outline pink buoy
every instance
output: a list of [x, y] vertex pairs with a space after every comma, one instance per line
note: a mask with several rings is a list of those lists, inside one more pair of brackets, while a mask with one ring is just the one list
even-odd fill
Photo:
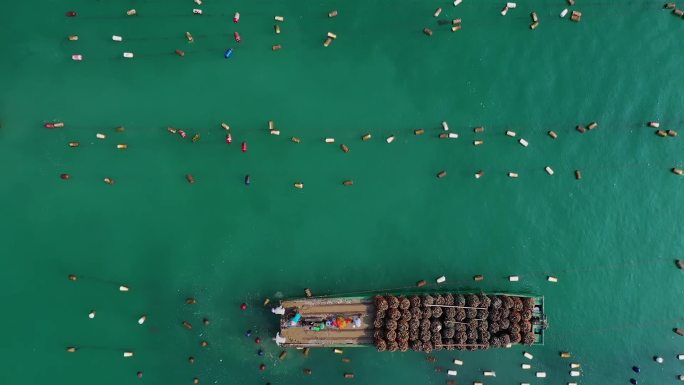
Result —
[[225, 140], [226, 144], [231, 144], [232, 142], [232, 137], [230, 133], [226, 135], [226, 139]]
[[177, 131], [179, 135], [183, 138], [186, 138], [187, 135], [185, 131], [181, 130], [179, 130]]
[[247, 309], [247, 305], [246, 303], [242, 303], [240, 306], [240, 309], [244, 311], [245, 310]]
[[241, 38], [239, 33], [238, 32], [234, 32], [234, 37], [236, 42], [239, 43], [241, 42]]
[[71, 56], [72, 60], [77, 61], [81, 61], [83, 60], [83, 56], [80, 54], [74, 54]]
[[237, 12], [234, 14], [233, 21], [235, 23], [239, 23], [240, 18], [240, 14], [241, 13]]
[[68, 11], [66, 14], [67, 17], [76, 17], [77, 15], [78, 14], [74, 11]]
[[247, 142], [242, 142], [241, 149], [243, 153], [246, 152], [247, 152]]

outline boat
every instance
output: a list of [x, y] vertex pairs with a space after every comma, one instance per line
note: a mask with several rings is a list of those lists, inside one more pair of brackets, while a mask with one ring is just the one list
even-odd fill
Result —
[[280, 314], [280, 329], [275, 341], [281, 346], [287, 348], [324, 348], [375, 347], [380, 351], [404, 351], [411, 350], [427, 352], [434, 350], [473, 350], [513, 346], [517, 344], [532, 345], [544, 345], [544, 331], [548, 325], [544, 309], [544, 297], [520, 294], [493, 293], [489, 294], [461, 292], [433, 292], [429, 293], [407, 293], [367, 296], [335, 297], [316, 297], [282, 300], [273, 313]]

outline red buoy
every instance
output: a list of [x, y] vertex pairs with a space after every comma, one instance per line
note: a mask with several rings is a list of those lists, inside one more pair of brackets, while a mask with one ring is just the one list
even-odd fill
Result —
[[242, 152], [247, 152], [247, 142], [242, 142], [241, 148]]
[[234, 32], [234, 37], [236, 42], [239, 43], [241, 42], [241, 38], [239, 33], [238, 32]]
[[246, 303], [242, 303], [240, 306], [241, 311], [242, 310], [246, 310], [247, 309], [247, 305]]
[[256, 339], [255, 337], [255, 342], [256, 344], [260, 344], [261, 342], [261, 340], [258, 336]]
[[62, 180], [66, 180], [70, 179], [70, 175], [68, 174], [64, 173], [60, 175], [60, 177]]
[[232, 142], [232, 137], [230, 133], [229, 132], [226, 136], [226, 140], [225, 138], [226, 144], [231, 144]]
[[45, 122], [44, 127], [50, 129], [56, 128], [55, 127], [54, 123], [46, 123]]
[[186, 138], [187, 135], [185, 131], [181, 130], [179, 130], [177, 131], [179, 135], [183, 138]]
[[233, 21], [235, 23], [239, 23], [240, 18], [240, 14], [241, 13], [237, 12], [234, 14]]
[[67, 17], [73, 17], [77, 16], [77, 13], [74, 11], [68, 11], [66, 14]]

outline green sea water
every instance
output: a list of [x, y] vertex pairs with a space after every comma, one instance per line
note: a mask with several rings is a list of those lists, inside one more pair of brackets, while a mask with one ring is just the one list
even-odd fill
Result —
[[[681, 137], [660, 138], [644, 123], [658, 119], [662, 128], [678, 130], [682, 124], [681, 43], [684, 21], [662, 8], [662, 2], [579, 0], [573, 8], [584, 13], [579, 24], [557, 16], [568, 5], [562, 0], [522, 0], [502, 18], [503, 1], [466, 0], [456, 8], [448, 1], [344, 1], [206, 0], [201, 7], [189, 0], [41, 1], [7, 2], [0, 16], [2, 57], [0, 64], [0, 219], [3, 339], [0, 348], [1, 384], [190, 384], [195, 376], [204, 384], [445, 384], [446, 376], [434, 367], [451, 368], [454, 357], [465, 361], [456, 378], [462, 384], [564, 384], [571, 381], [569, 362], [582, 363], [581, 384], [626, 384], [631, 376], [643, 384], [673, 384], [684, 367], [675, 357], [684, 350], [672, 327], [684, 327], [681, 274], [672, 261], [682, 257], [683, 180], [669, 169], [684, 166]], [[378, 353], [371, 349], [345, 349], [348, 364], [330, 350], [313, 350], [308, 358], [293, 349], [282, 362], [272, 340], [279, 324], [262, 300], [302, 296], [305, 286], [322, 295], [408, 286], [445, 275], [447, 288], [530, 293], [545, 296], [549, 325], [544, 346], [471, 352], [437, 352], [435, 365], [418, 353]], [[437, 19], [463, 19], [463, 30], [453, 33]], [[533, 353], [532, 370], [520, 370], [523, 349]], [[459, 139], [438, 140], [444, 120]], [[227, 146], [220, 121], [231, 125], [233, 143]], [[274, 15], [285, 16], [280, 36], [273, 33]], [[580, 135], [574, 127], [598, 121], [596, 129]], [[168, 125], [186, 130], [187, 139], [165, 132]], [[327, 49], [321, 45], [329, 30], [339, 36]], [[64, 121], [66, 128], [46, 130], [47, 121]], [[540, 27], [529, 29], [531, 11], [539, 15]], [[282, 135], [268, 134], [267, 121], [273, 120]], [[198, 298], [194, 307], [183, 304], [189, 295]], [[482, 370], [495, 370], [497, 378], [482, 377]], [[184, 319], [195, 325], [189, 332], [180, 326]], [[237, 30], [243, 39], [238, 46], [231, 37]], [[558, 357], [561, 350], [573, 353], [571, 360]], [[222, 54], [230, 46], [235, 52], [227, 61]], [[652, 361], [655, 354], [666, 358], [662, 366]], [[535, 371], [547, 371], [547, 379], [534, 378]], [[143, 326], [135, 322], [142, 313], [149, 317]], [[239, 25], [231, 21], [235, 11], [242, 13]], [[472, 282], [473, 274], [484, 274], [484, 282]], [[79, 346], [78, 353], [65, 353], [66, 346]], [[83, 54], [83, 62], [71, 61], [71, 54]], [[547, 275], [558, 276], [558, 284], [547, 283]], [[121, 358], [126, 349], [136, 353], [133, 358]], [[520, 275], [520, 282], [508, 282], [508, 275]], [[203, 16], [192, 15], [192, 8], [203, 8]], [[139, 15], [124, 16], [133, 7]], [[335, 8], [339, 17], [326, 17]]]

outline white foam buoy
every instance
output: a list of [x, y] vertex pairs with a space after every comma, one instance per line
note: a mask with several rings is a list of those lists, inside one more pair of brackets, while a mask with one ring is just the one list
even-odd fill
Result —
[[453, 3], [454, 6], [457, 6], [461, 4], [462, 2], [462, 0], [455, 0]]
[[453, 132], [451, 132], [448, 134], [448, 138], [454, 139], [458, 138], [458, 134]]
[[120, 291], [123, 292], [128, 292], [129, 290], [130, 289], [126, 286], [121, 285], [119, 288]]
[[684, 354], [678, 354], [677, 357], [678, 360], [684, 360]]
[[455, 370], [448, 370], [447, 373], [447, 375], [454, 376], [458, 375], [457, 374], [457, 371]]
[[193, 14], [202, 15], [203, 11], [200, 9], [194, 9], [192, 10]]
[[483, 385], [483, 383], [478, 381], [476, 381], [472, 383], [474, 384], [472, 385]]
[[395, 136], [392, 135], [388, 137], [387, 136], [386, 141], [387, 143], [391, 143], [395, 140]]
[[446, 121], [443, 121], [442, 123], [442, 127], [444, 131], [448, 131], [449, 129], [449, 127]]
[[512, 178], [518, 178], [518, 173], [514, 172], [508, 172], [508, 176]]
[[102, 133], [97, 133], [96, 136], [96, 138], [101, 139], [106, 139], [106, 135]]
[[514, 137], [516, 136], [516, 132], [508, 130], [507, 132], [506, 130], [506, 135], [510, 137]]
[[506, 5], [507, 8], [511, 9], [515, 9], [517, 7], [517, 3], [513, 2], [507, 2]]
[[568, 11], [568, 9], [563, 9], [561, 13], [560, 12], [560, 17], [563, 18], [567, 15]]
[[196, 4], [201, 6], [202, 4], [202, 0], [194, 0], [194, 1]]
[[123, 55], [124, 58], [133, 58], [134, 56], [134, 54], [130, 52], [124, 52]]
[[522, 138], [518, 140], [520, 141], [519, 142], [522, 146], [526, 147], [530, 144], [524, 139]]
[[554, 174], [554, 170], [549, 166], [547, 166], [546, 165], [545, 170], [549, 175], [553, 175]]
[[546, 372], [536, 372], [536, 374], [535, 374], [537, 378], [546, 378]]
[[278, 130], [271, 130], [270, 133], [272, 135], [276, 135], [276, 136], [280, 135], [280, 131]]
[[72, 60], [77, 61], [81, 61], [83, 60], [83, 56], [80, 54], [74, 54], [71, 56]]
[[508, 7], [504, 7], [501, 12], [501, 15], [504, 16], [506, 15], [509, 9]]
[[571, 385], [579, 385], [577, 383], [573, 382], [569, 382], [566, 384]]
[[138, 324], [143, 325], [146, 320], [146, 315], [142, 315], [138, 320]]
[[91, 310], [89, 314], [88, 315], [89, 318], [91, 319], [95, 318], [96, 314], [96, 311], [95, 310]]
[[456, 365], [462, 366], [463, 365], [463, 361], [456, 359], [454, 359], [453, 364]]
[[325, 143], [334, 143], [335, 141], [335, 139], [333, 138], [325, 138]]
[[436, 280], [437, 283], [444, 283], [446, 281], [446, 277], [444, 276], [440, 276], [442, 277], [438, 277]]
[[519, 280], [519, 276], [513, 275], [511, 276], [509, 276], [509, 281], [512, 282], [518, 282]]
[[557, 277], [552, 276], [548, 276], [547, 280], [549, 281], [547, 282], [557, 283], [558, 281]]
[[112, 35], [112, 40], [114, 41], [121, 42], [123, 40], [122, 36], [116, 35]]
[[580, 376], [580, 372], [578, 371], [571, 371], [569, 372], [571, 377], [578, 377]]
[[531, 369], [531, 365], [529, 364], [521, 364], [521, 368], [527, 370], [527, 369]]
[[572, 369], [580, 368], [580, 364], [578, 363], [571, 363], [570, 366], [571, 370]]
[[496, 377], [496, 373], [493, 371], [485, 371], [484, 370], [483, 375], [487, 377], [487, 376], [490, 377]]
[[531, 360], [533, 359], [533, 355], [532, 354], [528, 352], [524, 352], [523, 356], [528, 359]]
[[128, 358], [133, 356], [133, 352], [127, 351], [123, 353], [123, 357]]
[[658, 364], [662, 364], [664, 361], [663, 357], [657, 356], [655, 357], [654, 358], [655, 362], [660, 363]]

